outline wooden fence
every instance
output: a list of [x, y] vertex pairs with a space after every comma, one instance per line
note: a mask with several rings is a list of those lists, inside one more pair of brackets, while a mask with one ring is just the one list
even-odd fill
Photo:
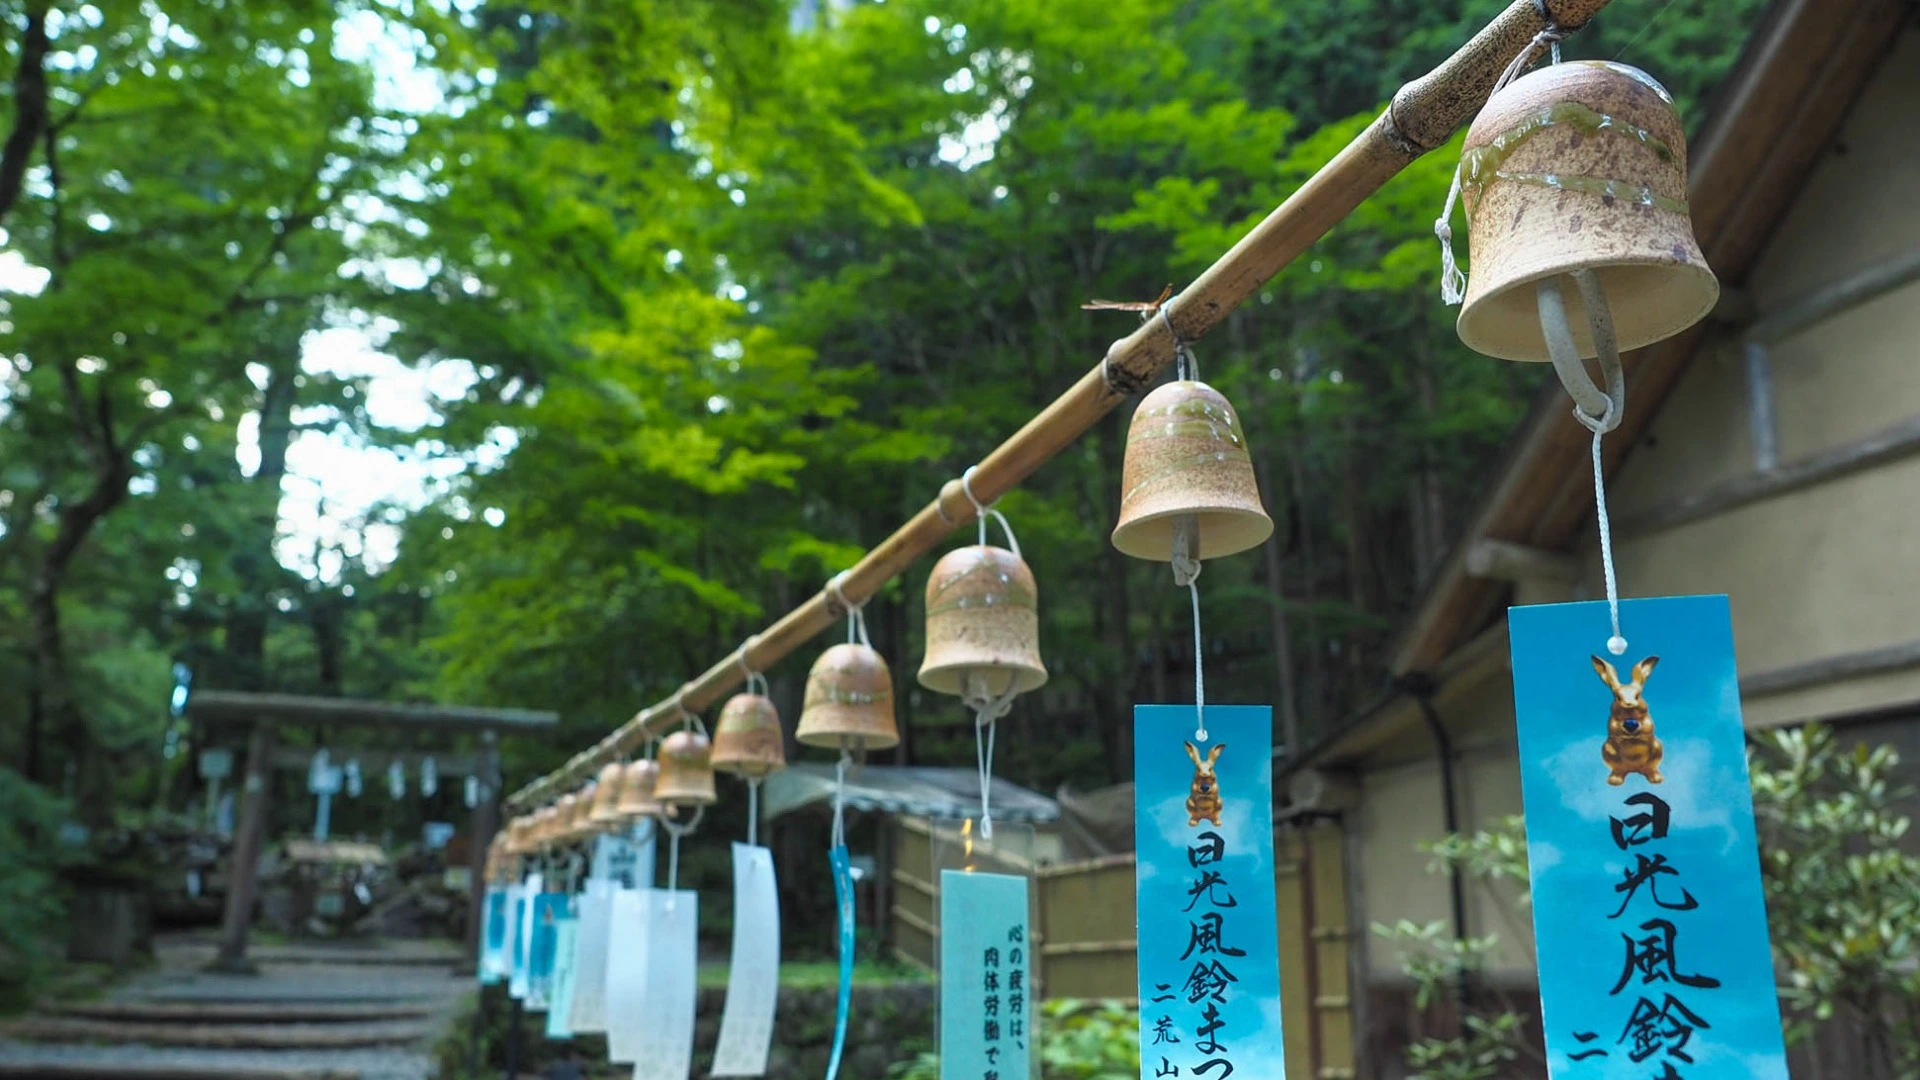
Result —
[[[1030, 876], [1033, 881], [1032, 939], [1037, 948], [1033, 979], [1043, 998], [1075, 997], [1132, 1000], [1136, 997], [1134, 858], [1129, 854], [1071, 863], [1033, 866], [1014, 855], [981, 853], [973, 865], [981, 870]], [[891, 830], [889, 940], [893, 953], [903, 960], [930, 968], [937, 966], [938, 934], [938, 877], [932, 869], [937, 836], [933, 827], [923, 819], [897, 818]]]

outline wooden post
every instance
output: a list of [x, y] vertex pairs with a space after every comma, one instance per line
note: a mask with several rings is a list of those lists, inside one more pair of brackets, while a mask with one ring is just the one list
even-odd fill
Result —
[[244, 778], [241, 787], [242, 804], [228, 878], [224, 915], [218, 953], [207, 970], [218, 972], [251, 974], [257, 971], [245, 956], [257, 889], [257, 865], [265, 833], [270, 792], [271, 754], [275, 728], [268, 722], [257, 722], [250, 733]]
[[476, 971], [480, 954], [482, 926], [487, 885], [485, 872], [488, 847], [498, 827], [500, 784], [496, 735], [490, 729], [482, 734], [484, 749], [479, 773], [480, 781], [479, 797], [471, 815], [469, 910], [466, 938], [466, 955]]

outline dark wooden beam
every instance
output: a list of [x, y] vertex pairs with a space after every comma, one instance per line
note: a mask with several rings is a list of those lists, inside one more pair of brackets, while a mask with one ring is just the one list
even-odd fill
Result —
[[332, 726], [360, 726], [418, 727], [448, 730], [495, 730], [538, 729], [555, 725], [559, 718], [557, 712], [517, 709], [417, 704], [287, 694], [208, 690], [192, 692], [187, 705], [188, 716], [210, 723], [326, 724]]

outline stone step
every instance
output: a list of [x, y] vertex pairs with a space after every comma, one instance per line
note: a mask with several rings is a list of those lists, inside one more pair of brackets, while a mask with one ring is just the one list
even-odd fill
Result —
[[42, 1016], [108, 1021], [218, 1024], [239, 1023], [335, 1023], [424, 1019], [435, 1014], [432, 1004], [420, 1001], [348, 1002], [288, 1001], [198, 1001], [154, 998], [145, 1000], [80, 1002], [43, 1005], [38, 1011]]
[[139, 1063], [120, 1061], [91, 1062], [70, 1060], [48, 1061], [0, 1060], [0, 1080], [360, 1080], [361, 1071], [352, 1069], [276, 1068], [247, 1065], [192, 1065]]
[[0, 1026], [0, 1037], [43, 1043], [98, 1043], [236, 1049], [328, 1049], [389, 1045], [426, 1040], [434, 1033], [429, 1025], [411, 1022], [389, 1022], [307, 1026], [278, 1024], [190, 1024], [140, 1023], [53, 1016], [31, 1016]]

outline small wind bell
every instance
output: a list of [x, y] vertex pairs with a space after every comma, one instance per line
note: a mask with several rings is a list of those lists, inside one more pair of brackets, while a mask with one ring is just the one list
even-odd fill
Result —
[[764, 676], [747, 665], [747, 653], [755, 641], [751, 638], [737, 651], [736, 658], [744, 674], [745, 690], [726, 701], [714, 730], [711, 761], [714, 769], [739, 775], [748, 783], [749, 795], [747, 844], [757, 844], [758, 803], [759, 789], [764, 778], [786, 767], [784, 737], [776, 707], [768, 695], [768, 687]]
[[[973, 711], [981, 805], [981, 836], [991, 838], [991, 771], [996, 721], [1007, 714], [1016, 695], [1043, 686], [1048, 676], [1039, 652], [1036, 584], [1005, 515], [976, 499], [971, 488], [972, 467], [962, 476], [962, 489], [973, 505], [979, 524], [977, 544], [950, 552], [934, 566], [926, 587], [926, 654], [917, 680], [931, 691], [959, 696]], [[1003, 548], [987, 544], [986, 520], [990, 515], [999, 521], [1010, 546]]]
[[1115, 548], [1131, 557], [1170, 562], [1176, 584], [1189, 588], [1193, 611], [1196, 714], [1195, 740], [1205, 742], [1204, 648], [1197, 583], [1203, 560], [1236, 554], [1265, 542], [1274, 526], [1264, 509], [1244, 433], [1234, 408], [1220, 392], [1198, 380], [1197, 360], [1175, 329], [1167, 304], [1156, 309], [1172, 338], [1176, 357], [1176, 379], [1153, 390], [1140, 402], [1130, 425], [1123, 463], [1121, 513], [1111, 538]]
[[891, 673], [885, 659], [872, 647], [861, 608], [847, 602], [840, 589], [839, 576], [829, 584], [829, 591], [849, 614], [849, 641], [828, 648], [810, 670], [795, 738], [802, 744], [851, 752], [893, 748], [900, 740], [894, 717]]
[[603, 767], [598, 776], [594, 800], [589, 813], [589, 822], [597, 828], [610, 829], [620, 822], [619, 803], [623, 787], [624, 766], [616, 761]]

